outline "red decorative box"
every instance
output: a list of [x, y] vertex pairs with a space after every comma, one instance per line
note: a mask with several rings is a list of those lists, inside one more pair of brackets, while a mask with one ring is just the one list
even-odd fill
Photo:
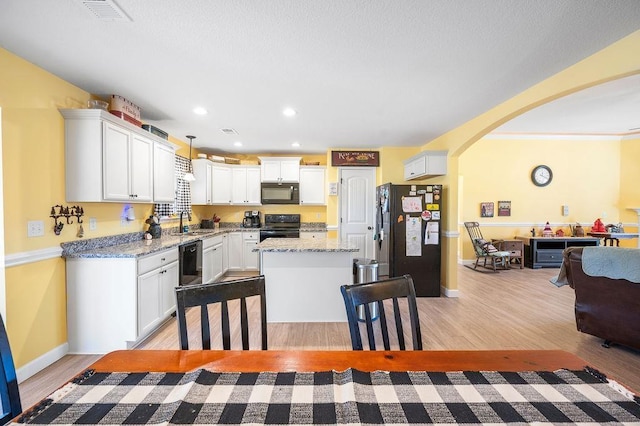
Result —
[[140, 127], [142, 126], [142, 122], [134, 118], [123, 112], [119, 111], [110, 110], [109, 112], [114, 115], [125, 120], [126, 121], [136, 126], [136, 127]]

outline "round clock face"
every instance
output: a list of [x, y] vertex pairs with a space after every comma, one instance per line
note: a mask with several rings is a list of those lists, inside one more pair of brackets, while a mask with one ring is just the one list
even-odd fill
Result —
[[551, 182], [553, 175], [551, 169], [547, 166], [543, 165], [539, 165], [534, 168], [531, 174], [531, 178], [533, 183], [538, 186], [542, 187], [547, 185]]

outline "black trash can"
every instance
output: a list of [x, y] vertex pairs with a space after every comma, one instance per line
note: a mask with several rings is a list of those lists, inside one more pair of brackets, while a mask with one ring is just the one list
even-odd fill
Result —
[[[376, 260], [364, 258], [354, 258], [353, 263], [353, 283], [361, 283], [372, 282], [378, 280], [378, 263]], [[378, 307], [377, 303], [370, 303], [369, 306], [372, 320], [376, 320], [379, 316]], [[363, 305], [357, 306], [358, 321], [365, 321], [365, 310]]]

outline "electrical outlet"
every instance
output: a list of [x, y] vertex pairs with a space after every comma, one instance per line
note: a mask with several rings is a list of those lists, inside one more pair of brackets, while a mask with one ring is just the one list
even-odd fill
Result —
[[562, 208], [562, 215], [564, 216], [568, 216], [569, 214], [569, 206], [567, 205], [563, 205]]
[[96, 218], [90, 218], [89, 221], [89, 230], [93, 231], [97, 229], [97, 222]]
[[43, 236], [44, 234], [44, 225], [43, 221], [29, 221], [28, 224], [28, 237], [34, 237]]

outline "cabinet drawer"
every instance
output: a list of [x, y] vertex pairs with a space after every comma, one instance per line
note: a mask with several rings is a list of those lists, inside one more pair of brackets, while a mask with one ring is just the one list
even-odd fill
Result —
[[223, 235], [217, 235], [212, 237], [204, 238], [203, 241], [203, 249], [206, 249], [213, 246], [217, 245], [222, 244], [223, 239]]
[[244, 232], [242, 233], [244, 242], [245, 241], [250, 240], [258, 240], [259, 238], [259, 232], [254, 232], [256, 231], [252, 232]]
[[563, 250], [537, 250], [537, 257], [536, 261], [539, 263], [560, 263], [562, 260], [562, 256]]
[[138, 259], [138, 275], [141, 275], [145, 273], [153, 270], [178, 260], [178, 249], [173, 249], [167, 250]]

